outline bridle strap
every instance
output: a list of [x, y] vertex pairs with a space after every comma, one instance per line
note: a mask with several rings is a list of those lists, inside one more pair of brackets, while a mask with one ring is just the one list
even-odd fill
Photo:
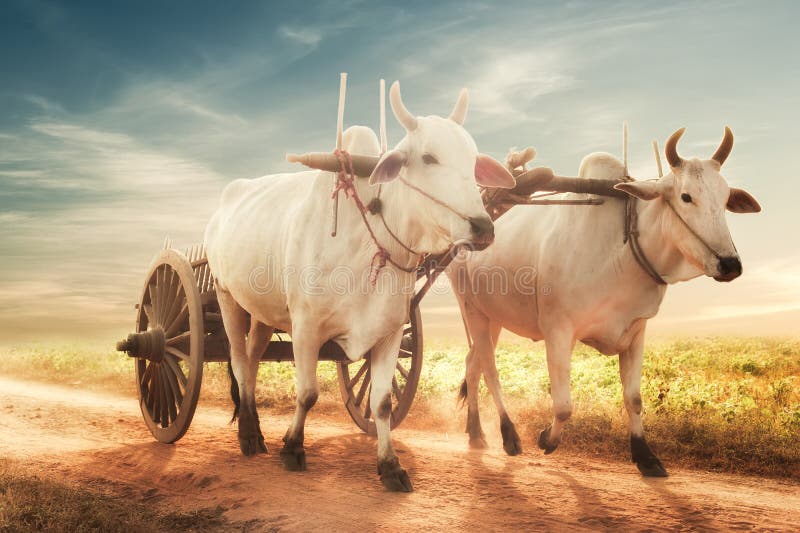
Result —
[[631, 250], [634, 257], [637, 262], [649, 277], [658, 285], [666, 285], [667, 283], [647, 258], [639, 242], [638, 219], [638, 212], [636, 208], [637, 197], [629, 196], [626, 201], [625, 234], [624, 238], [630, 245]]
[[[391, 230], [384, 216], [382, 206], [378, 209], [377, 213], [385, 229], [390, 236], [404, 249], [411, 254], [419, 256], [423, 256], [424, 254], [418, 252], [407, 245]], [[379, 185], [378, 190], [376, 197], [379, 199], [382, 191], [382, 185]]]
[[[647, 258], [642, 249], [638, 239], [639, 234], [638, 229], [638, 212], [636, 208], [637, 197], [629, 196], [626, 202], [625, 242], [629, 241], [630, 246], [635, 259], [646, 273], [658, 284], [665, 284], [667, 283], [663, 278], [656, 270]], [[710, 245], [698, 233], [680, 214], [670, 201], [664, 198], [666, 204], [677, 218], [693, 237], [709, 250], [719, 261], [723, 257]], [[632, 181], [632, 178], [626, 177], [628, 181]]]
[[[398, 180], [406, 186], [438, 205], [448, 210], [464, 220], [469, 222], [469, 217], [463, 214], [455, 208], [424, 190], [411, 183], [403, 177], [398, 176]], [[418, 252], [403, 242], [390, 228], [384, 217], [382, 208], [377, 212], [387, 233], [405, 250], [414, 255], [422, 256], [425, 254]], [[377, 197], [379, 198], [383, 187], [379, 186]]]
[[398, 180], [405, 185], [428, 199], [438, 205], [450, 211], [459, 217], [466, 221], [469, 221], [469, 217], [463, 214], [445, 202], [435, 197], [424, 190], [411, 183], [402, 176], [398, 176]]
[[699, 235], [688, 223], [680, 214], [669, 200], [665, 200], [666, 203], [685, 228], [719, 260], [723, 257]]

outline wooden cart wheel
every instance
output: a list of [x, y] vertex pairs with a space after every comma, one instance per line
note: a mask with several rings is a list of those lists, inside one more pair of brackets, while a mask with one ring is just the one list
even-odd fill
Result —
[[146, 425], [157, 440], [166, 443], [173, 443], [182, 437], [189, 427], [197, 405], [202, 377], [204, 354], [204, 338], [203, 309], [192, 266], [182, 253], [167, 249], [156, 256], [146, 279], [137, 318], [137, 333], [130, 336], [127, 342], [135, 341], [133, 351], [137, 351], [136, 372], [140, 405]]
[[[410, 314], [410, 321], [404, 327], [404, 335], [392, 384], [392, 411], [389, 425], [393, 429], [400, 425], [410, 409], [416, 392], [420, 377], [423, 357], [423, 343], [420, 312], [418, 307], [414, 307]], [[377, 435], [369, 402], [371, 383], [369, 354], [364, 359], [354, 362], [348, 360], [337, 362], [337, 370], [341, 394], [346, 408], [352, 419], [361, 430], [373, 436]]]

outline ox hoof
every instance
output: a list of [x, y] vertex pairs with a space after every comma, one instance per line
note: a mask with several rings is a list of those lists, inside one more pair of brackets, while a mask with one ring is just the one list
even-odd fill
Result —
[[488, 445], [484, 435], [480, 435], [475, 437], [470, 437], [469, 444], [470, 448], [475, 449], [484, 449], [488, 448]]
[[632, 461], [636, 464], [639, 471], [646, 477], [668, 477], [668, 474], [662, 463], [652, 451], [643, 437], [631, 436], [631, 443]]
[[521, 441], [513, 423], [510, 420], [507, 415], [504, 415], [501, 421], [501, 433], [503, 440], [503, 447], [507, 454], [511, 456], [519, 455], [522, 451]]
[[378, 463], [378, 471], [381, 482], [387, 490], [394, 492], [413, 492], [413, 487], [406, 471], [401, 467], [397, 458], [393, 458]]
[[240, 436], [239, 439], [240, 450], [244, 456], [252, 456], [261, 453], [268, 453], [268, 449], [262, 435], [252, 436], [244, 437]]
[[660, 478], [668, 477], [668, 474], [665, 468], [660, 461], [660, 460], [654, 457], [652, 461], [648, 462], [637, 462], [636, 465], [641, 474], [646, 477], [662, 477]]
[[280, 452], [280, 458], [285, 469], [289, 471], [305, 471], [307, 466], [306, 461], [305, 451], [302, 445], [298, 446], [284, 446]]
[[553, 443], [550, 442], [550, 435], [552, 426], [550, 425], [543, 430], [540, 434], [538, 442], [538, 447], [543, 450], [545, 455], [553, 453], [557, 448], [560, 442], [560, 438]]

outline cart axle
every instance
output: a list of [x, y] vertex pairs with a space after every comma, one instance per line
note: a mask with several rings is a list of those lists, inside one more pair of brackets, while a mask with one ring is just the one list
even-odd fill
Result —
[[143, 332], [129, 334], [127, 338], [117, 343], [117, 351], [126, 352], [130, 357], [143, 358], [155, 362], [161, 362], [164, 358], [166, 342], [164, 330], [160, 327], [156, 327]]

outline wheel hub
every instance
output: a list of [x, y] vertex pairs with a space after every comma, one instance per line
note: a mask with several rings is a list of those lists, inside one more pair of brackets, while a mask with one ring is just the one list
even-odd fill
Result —
[[164, 358], [166, 344], [165, 339], [165, 331], [160, 327], [156, 327], [143, 332], [129, 334], [127, 338], [117, 343], [117, 351], [125, 352], [132, 357], [143, 358], [155, 362], [161, 362]]

